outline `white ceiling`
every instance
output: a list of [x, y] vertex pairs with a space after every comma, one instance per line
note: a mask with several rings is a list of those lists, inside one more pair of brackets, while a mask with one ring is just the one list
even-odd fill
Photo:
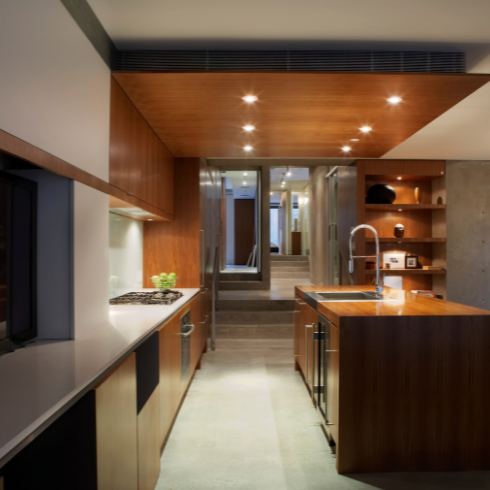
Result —
[[485, 0], [250, 0], [246, 2], [230, 0], [87, 0], [119, 49], [151, 48], [176, 49], [189, 46], [195, 49], [231, 48], [230, 42], [240, 43], [263, 42], [284, 42], [367, 41], [451, 43], [490, 43], [488, 23], [490, 16], [490, 2]]
[[[255, 199], [257, 188], [257, 171], [227, 171], [222, 173], [222, 177], [226, 178], [227, 189], [232, 188], [234, 199]], [[244, 173], [248, 174], [245, 177]]]
[[[87, 0], [119, 49], [356, 49], [373, 49], [458, 50], [466, 52], [468, 73], [490, 73], [490, 0], [250, 0], [246, 3], [235, 0]], [[490, 159], [490, 86], [487, 85], [471, 95], [384, 156], [383, 158], [458, 159]]]

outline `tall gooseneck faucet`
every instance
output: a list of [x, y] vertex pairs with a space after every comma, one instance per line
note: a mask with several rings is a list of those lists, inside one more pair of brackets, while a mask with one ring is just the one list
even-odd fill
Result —
[[[380, 280], [380, 257], [379, 240], [377, 232], [371, 225], [361, 224], [356, 227], [351, 231], [349, 241], [349, 253], [350, 257], [349, 262], [349, 273], [354, 273], [354, 258], [365, 258], [376, 257], [376, 294], [378, 298], [381, 297], [381, 293], [383, 290]], [[354, 236], [359, 229], [368, 229], [372, 231], [375, 236], [376, 250], [376, 256], [352, 256], [352, 240]]]

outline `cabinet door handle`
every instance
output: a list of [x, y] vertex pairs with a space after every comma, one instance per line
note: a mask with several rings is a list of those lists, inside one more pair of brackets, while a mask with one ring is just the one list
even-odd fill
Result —
[[195, 325], [191, 324], [186, 325], [192, 328], [191, 329], [189, 332], [185, 333], [181, 333], [181, 336], [185, 338], [190, 336], [195, 329]]
[[339, 352], [339, 350], [325, 350], [325, 352]]
[[201, 293], [201, 294], [205, 294], [208, 290], [208, 288], [204, 288], [203, 292], [202, 290]]
[[205, 315], [205, 318], [203, 322], [199, 322], [202, 324], [206, 324], [207, 322], [207, 318], [208, 320], [209, 315]]
[[303, 302], [302, 302], [299, 300], [295, 298], [295, 301], [301, 306], [303, 306], [307, 304]]
[[200, 230], [200, 234], [201, 256], [201, 287], [204, 287], [205, 281], [206, 264], [205, 263], [205, 232], [204, 230]]

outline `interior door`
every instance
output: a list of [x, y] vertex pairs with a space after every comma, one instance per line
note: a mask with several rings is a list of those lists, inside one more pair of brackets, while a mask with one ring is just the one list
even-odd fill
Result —
[[255, 218], [255, 199], [235, 199], [235, 265], [247, 265], [248, 259], [253, 250], [254, 242]]

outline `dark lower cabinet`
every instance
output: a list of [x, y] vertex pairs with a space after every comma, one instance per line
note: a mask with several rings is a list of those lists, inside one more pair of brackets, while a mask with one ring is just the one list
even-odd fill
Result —
[[3, 467], [0, 471], [4, 479], [4, 490], [97, 490], [97, 484], [95, 394], [91, 390], [64, 414], [55, 421], [43, 432]]

